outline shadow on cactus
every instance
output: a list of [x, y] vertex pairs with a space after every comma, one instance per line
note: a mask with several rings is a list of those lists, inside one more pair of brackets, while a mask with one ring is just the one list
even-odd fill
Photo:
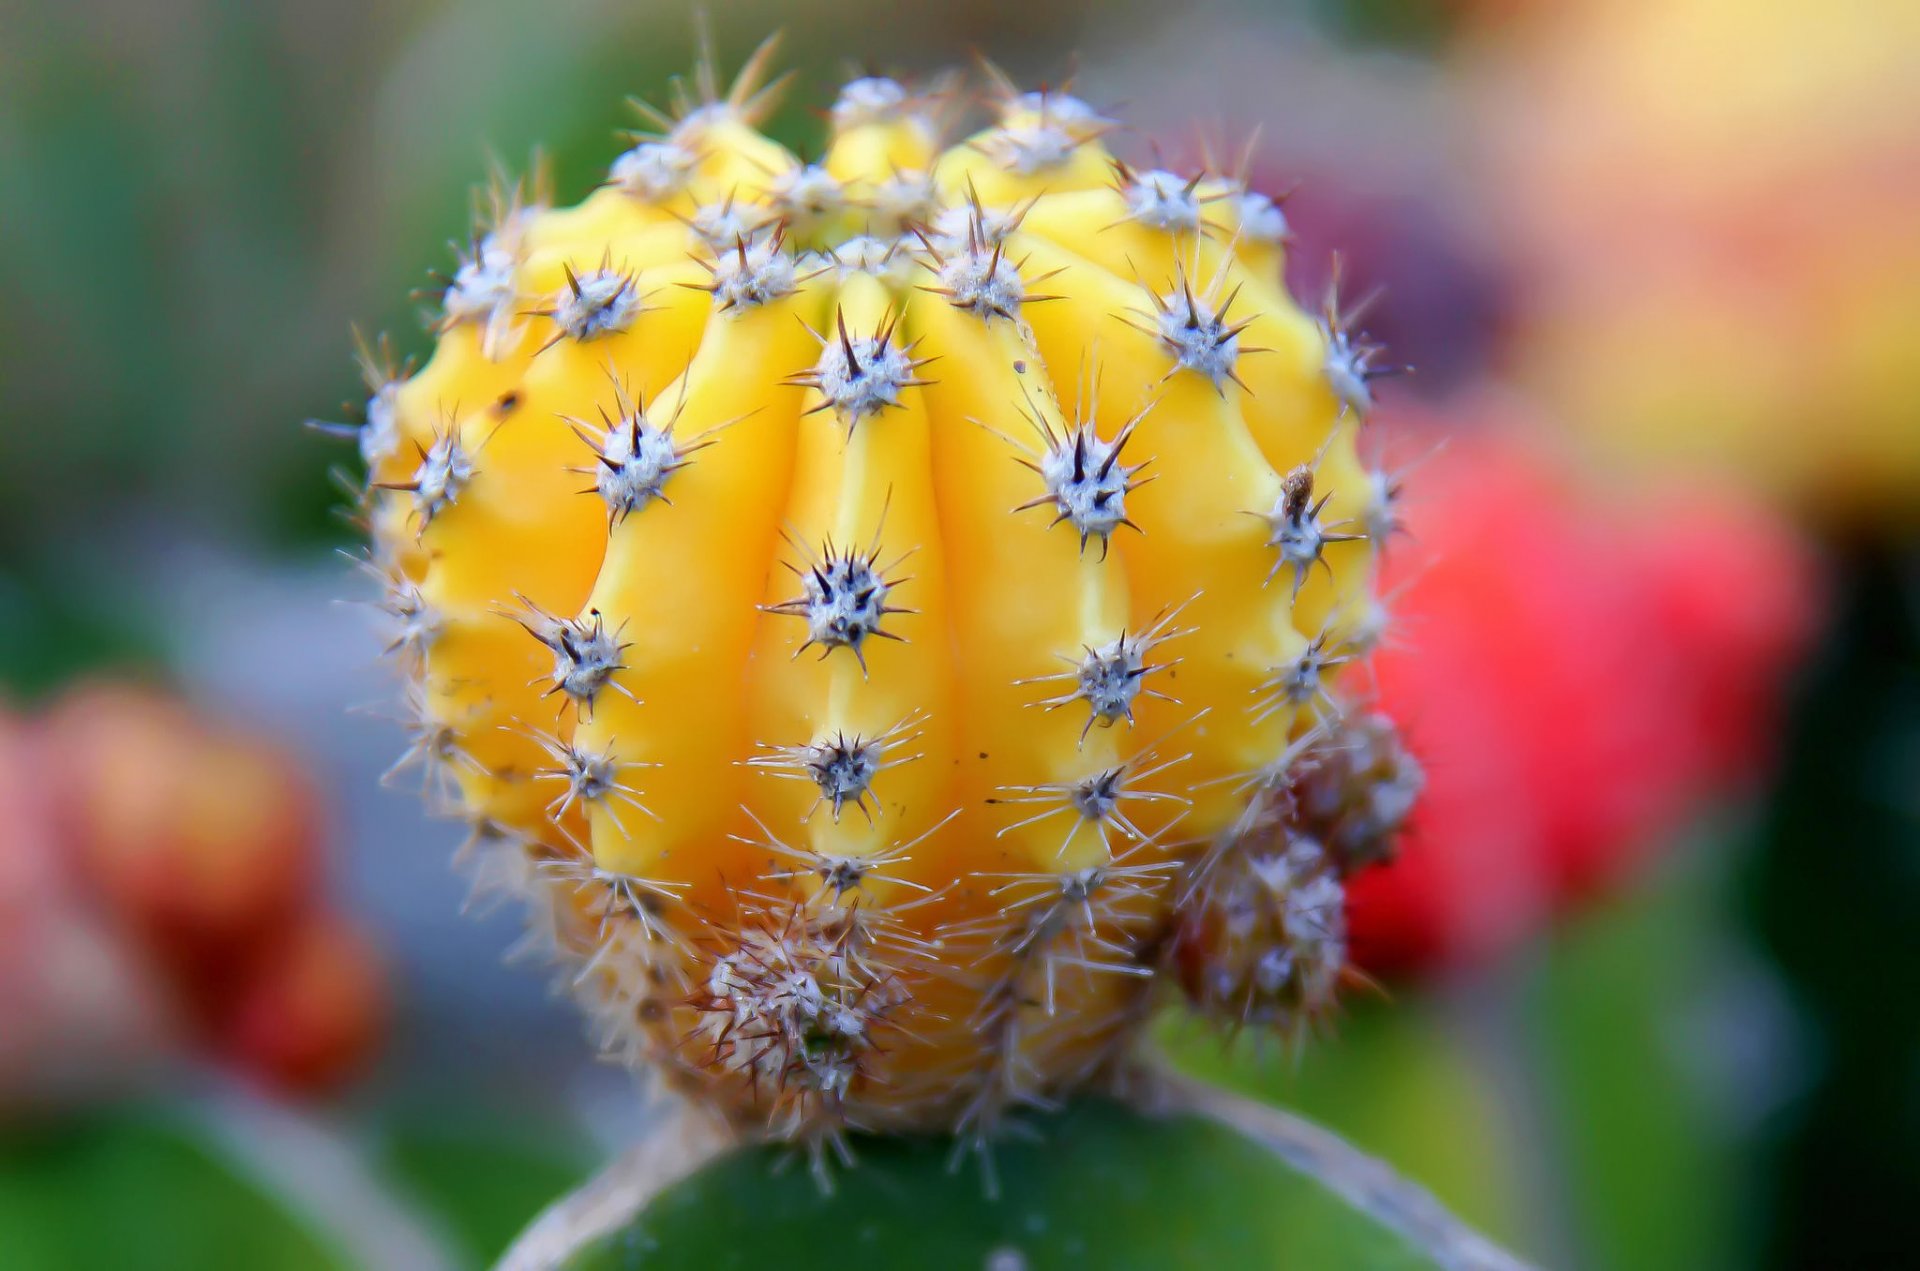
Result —
[[[574, 1224], [535, 1266], [727, 1141], [798, 1144], [826, 1184], [850, 1134], [945, 1134], [986, 1161], [1011, 1118], [1094, 1088], [1121, 1088], [1219, 1115], [1208, 1094], [1144, 1075], [1134, 1048], [1164, 980], [1224, 1027], [1303, 1035], [1352, 976], [1345, 959], [1344, 879], [1386, 854], [1420, 784], [1419, 768], [1345, 683], [1383, 631], [1374, 578], [1397, 492], [1359, 457], [1378, 353], [1330, 301], [1317, 317], [1294, 304], [1281, 282], [1285, 218], [1232, 174], [1143, 171], [1109, 155], [1110, 120], [1072, 95], [989, 84], [993, 124], [949, 149], [937, 140], [968, 107], [953, 87], [858, 79], [841, 90], [824, 159], [806, 164], [753, 128], [769, 97], [765, 46], [728, 91], [705, 69], [577, 207], [553, 208], [538, 185], [501, 189], [444, 291], [436, 352], [406, 377], [369, 357], [366, 512], [427, 790], [474, 829], [468, 856], [482, 883], [521, 895], [610, 1056], [657, 1072], [681, 1097], [683, 1143], [644, 1149], [622, 1205], [564, 1201], [528, 1239]], [[1421, 1197], [1322, 1178], [1404, 1229]]]

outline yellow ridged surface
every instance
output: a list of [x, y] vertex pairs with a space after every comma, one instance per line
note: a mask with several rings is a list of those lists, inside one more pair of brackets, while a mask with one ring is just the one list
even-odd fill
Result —
[[[1334, 540], [1300, 572], [1279, 560], [1272, 517], [1289, 471], [1308, 466], [1329, 535], [1361, 535], [1371, 483], [1358, 455], [1363, 418], [1328, 385], [1328, 329], [1290, 301], [1280, 280], [1280, 243], [1243, 236], [1223, 177], [1170, 191], [1172, 225], [1141, 218], [1101, 139], [1109, 125], [1073, 98], [1006, 95], [998, 123], [938, 154], [927, 107], [884, 81], [861, 81], [842, 100], [818, 217], [779, 225], [779, 191], [821, 176], [752, 129], [756, 85], [684, 109], [574, 209], [504, 203], [464, 266], [493, 261], [498, 294], [471, 268], [456, 277], [436, 354], [395, 392], [397, 443], [372, 466], [375, 563], [418, 587], [434, 621], [416, 666], [423, 759], [447, 767], [457, 812], [528, 858], [545, 913], [610, 1046], [664, 1065], [689, 1087], [786, 1135], [857, 1125], [992, 1124], [1008, 1106], [1085, 1081], [1114, 1055], [1140, 1019], [1182, 879], [1246, 815], [1249, 791], [1328, 708], [1320, 692], [1288, 699], [1277, 685], [1317, 640], [1336, 660], [1373, 595], [1372, 543]], [[675, 465], [637, 507], [606, 497], [601, 447], [636, 416], [672, 443]], [[818, 628], [808, 587], [850, 557], [885, 583], [885, 607], [854, 645]], [[1234, 325], [1238, 352], [1213, 369], [1184, 364], [1157, 324], [1182, 295]], [[1054, 496], [1114, 478], [1048, 464], [1055, 449], [1114, 444], [1127, 524], [1097, 522]], [[1119, 705], [1104, 715], [1080, 689], [1083, 663], [1118, 648], [1144, 666]], [[744, 1022], [742, 1002], [780, 977], [818, 993], [768, 1039]], [[555, 681], [561, 629], [604, 637], [608, 664], [584, 694]], [[569, 294], [624, 279], [634, 302], [617, 330], [569, 326]], [[879, 746], [840, 806], [804, 761], [836, 746]], [[436, 503], [428, 452], [456, 437], [472, 472]], [[830, 364], [847, 351], [884, 392], [866, 408]], [[931, 174], [939, 205], [903, 212]], [[967, 292], [968, 269], [999, 290]], [[597, 784], [569, 772], [597, 759]]]

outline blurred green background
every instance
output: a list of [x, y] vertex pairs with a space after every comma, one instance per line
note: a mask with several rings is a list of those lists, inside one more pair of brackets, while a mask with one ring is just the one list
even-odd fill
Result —
[[[22, 704], [95, 667], [145, 667], [297, 747], [328, 787], [340, 854], [332, 885], [390, 948], [400, 1005], [384, 1060], [342, 1099], [295, 1113], [228, 1096], [209, 1078], [0, 1127], [0, 1264], [8, 1268], [353, 1266], [366, 1249], [328, 1229], [368, 1194], [420, 1225], [458, 1265], [482, 1265], [544, 1203], [645, 1123], [629, 1078], [588, 1064], [571, 1011], [542, 997], [538, 974], [497, 964], [514, 924], [459, 918], [460, 886], [443, 865], [454, 838], [376, 780], [398, 743], [392, 724], [343, 711], [382, 696], [367, 625], [329, 605], [348, 588], [335, 446], [298, 426], [359, 394], [348, 330], [388, 331], [405, 354], [427, 351], [419, 289], [467, 231], [474, 183], [493, 161], [523, 171], [538, 146], [569, 202], [618, 154], [624, 95], [654, 95], [695, 57], [690, 6], [591, 0], [299, 4], [285, 0], [12, 0], [0, 8], [0, 682]], [[1712, 810], [1625, 892], [1497, 963], [1364, 997], [1303, 1054], [1216, 1045], [1171, 1021], [1162, 1041], [1195, 1068], [1315, 1115], [1423, 1181], [1466, 1217], [1548, 1265], [1620, 1269], [1905, 1266], [1920, 1232], [1920, 554], [1895, 530], [1834, 531], [1830, 635], [1800, 683], [1776, 780], [1747, 804]], [[1460, 51], [1524, 5], [1338, 0], [1167, 5], [961, 0], [937, 6], [742, 1], [708, 6], [723, 67], [779, 25], [799, 81], [769, 131], [806, 152], [831, 83], [856, 70], [930, 71], [981, 52], [1026, 83], [1077, 73], [1076, 88], [1177, 149], [1179, 119], [1266, 124], [1264, 172], [1300, 172], [1298, 283], [1317, 288], [1329, 247], [1349, 243], [1362, 279], [1393, 278], [1384, 318], [1433, 393], [1500, 369], [1520, 262], [1499, 251], [1470, 151], [1475, 62]]]

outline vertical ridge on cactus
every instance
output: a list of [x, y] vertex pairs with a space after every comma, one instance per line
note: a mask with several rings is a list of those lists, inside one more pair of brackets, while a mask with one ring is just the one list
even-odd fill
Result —
[[449, 811], [472, 824], [488, 878], [522, 894], [610, 1055], [654, 1068], [743, 1131], [830, 1151], [844, 1130], [956, 1129], [984, 1139], [1018, 1106], [1046, 1105], [1122, 1061], [1162, 981], [1226, 1024], [1298, 1032], [1328, 1008], [1344, 968], [1344, 877], [1385, 854], [1418, 785], [1418, 769], [1350, 688], [1347, 668], [1380, 638], [1375, 563], [1395, 519], [1360, 452], [1378, 351], [1338, 313], [1308, 314], [1285, 292], [1279, 209], [1230, 175], [1135, 169], [1107, 152], [1108, 119], [1074, 96], [994, 85], [989, 126], [943, 150], [932, 97], [876, 76], [842, 90], [824, 157], [809, 165], [754, 129], [771, 91], [761, 54], [724, 94], [709, 71], [615, 161], [606, 182], [570, 209], [506, 188], [444, 289], [436, 351], [416, 372], [370, 368], [365, 511], [413, 718], [411, 751]]

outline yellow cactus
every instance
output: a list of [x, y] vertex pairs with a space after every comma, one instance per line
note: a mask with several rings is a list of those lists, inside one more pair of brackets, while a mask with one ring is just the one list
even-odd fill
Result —
[[[1139, 171], [1109, 157], [1106, 120], [1073, 96], [996, 88], [997, 123], [943, 152], [934, 97], [868, 78], [841, 91], [824, 160], [808, 165], [757, 132], [764, 50], [724, 96], [704, 76], [575, 208], [504, 194], [448, 284], [433, 358], [406, 379], [376, 367], [362, 447], [371, 467], [368, 515], [409, 675], [415, 749], [484, 845], [513, 863], [610, 1048], [770, 1133], [822, 1143], [843, 1127], [959, 1126], [984, 1136], [1007, 1108], [1086, 1083], [1123, 1051], [1148, 1006], [1178, 905], [1204, 891], [1212, 862], [1285, 846], [1291, 878], [1336, 878], [1340, 864], [1281, 830], [1294, 758], [1341, 729], [1335, 674], [1378, 636], [1372, 533], [1395, 524], [1388, 483], [1357, 456], [1376, 350], [1327, 313], [1303, 313], [1280, 279], [1284, 217], [1229, 175]], [[1336, 915], [1309, 936], [1337, 964], [1343, 943]], [[1323, 975], [1289, 1019], [1317, 1010], [1332, 982]]]

